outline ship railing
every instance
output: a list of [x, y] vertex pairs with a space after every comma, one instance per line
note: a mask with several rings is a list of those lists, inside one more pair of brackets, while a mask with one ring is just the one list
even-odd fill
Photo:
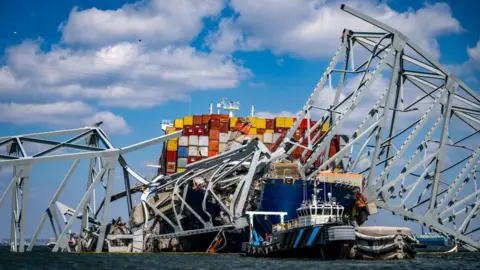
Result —
[[286, 230], [312, 225], [320, 225], [330, 223], [336, 223], [338, 222], [343, 223], [345, 219], [341, 216], [327, 216], [323, 218], [314, 217], [312, 218], [308, 217], [304, 217], [290, 220], [282, 224], [283, 223], [274, 224], [272, 227], [272, 231], [276, 232], [277, 231], [281, 231]]

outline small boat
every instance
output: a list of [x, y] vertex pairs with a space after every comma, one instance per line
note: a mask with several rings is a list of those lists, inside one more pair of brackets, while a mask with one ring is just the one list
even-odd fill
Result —
[[[316, 198], [319, 190], [315, 185], [311, 201], [305, 201], [297, 210], [297, 218], [284, 223], [284, 216], [288, 214], [284, 212], [259, 212], [253, 211], [247, 212], [250, 218], [250, 241], [242, 244], [242, 251], [244, 256], [262, 257], [309, 258], [330, 259], [347, 258], [349, 253], [355, 242], [355, 228], [347, 223], [343, 216], [344, 207], [336, 203], [328, 193], [329, 200], [325, 202], [320, 201]], [[254, 227], [254, 215], [276, 215], [280, 216], [281, 223], [272, 226], [272, 235], [259, 236]]]

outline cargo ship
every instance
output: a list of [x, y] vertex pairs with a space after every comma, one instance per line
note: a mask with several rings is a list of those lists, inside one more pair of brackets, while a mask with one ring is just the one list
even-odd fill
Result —
[[[182, 137], [170, 140], [165, 144], [159, 159], [158, 174], [167, 175], [183, 172], [187, 165], [225, 152], [231, 133], [236, 131], [236, 127], [239, 122], [249, 122], [247, 130], [242, 130], [248, 137], [259, 140], [272, 152], [277, 149], [296, 119], [291, 117], [281, 117], [267, 118], [255, 117], [253, 107], [251, 115], [244, 117], [237, 117], [233, 115], [233, 111], [238, 110], [238, 103], [223, 104], [228, 113], [223, 114], [218, 111], [214, 115], [211, 104], [209, 114], [186, 116], [169, 121], [162, 121], [162, 127], [168, 135], [178, 130], [183, 130]], [[296, 218], [296, 210], [301, 203], [305, 201], [305, 196], [311, 196], [313, 192], [313, 182], [302, 179], [294, 162], [282, 162], [273, 164], [265, 177], [254, 184], [255, 189], [252, 195], [254, 202], [247, 211], [284, 211], [289, 214], [285, 217], [285, 222]], [[320, 187], [323, 191], [318, 194], [318, 200], [326, 201], [328, 193], [335, 194], [334, 200], [348, 209], [355, 202], [348, 198], [353, 188], [361, 188], [361, 179], [331, 172], [319, 178]], [[216, 234], [212, 233], [185, 237], [189, 247], [189, 251], [204, 251]], [[230, 241], [224, 251], [235, 252], [240, 251], [242, 242], [248, 241], [249, 234], [247, 229], [241, 232], [236, 232], [225, 237]], [[272, 234], [271, 225], [279, 222], [278, 217], [255, 218], [255, 225], [261, 235]], [[333, 156], [348, 143], [348, 137], [336, 134], [331, 141], [328, 157]], [[304, 136], [307, 128], [315, 126], [316, 120], [302, 120], [292, 139], [298, 140]], [[200, 208], [202, 195], [200, 190], [192, 190], [185, 199]], [[303, 149], [299, 147], [289, 155], [296, 160], [302, 156]], [[328, 130], [329, 126], [327, 122], [314, 131], [322, 134]], [[342, 170], [343, 165], [349, 159], [346, 155], [334, 171]], [[218, 205], [206, 205], [213, 211], [219, 211]], [[321, 157], [313, 165], [319, 167]], [[307, 142], [301, 144], [307, 147]]]

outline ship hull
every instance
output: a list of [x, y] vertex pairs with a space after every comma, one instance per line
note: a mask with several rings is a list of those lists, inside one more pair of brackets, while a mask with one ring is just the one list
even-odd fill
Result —
[[328, 259], [328, 260], [348, 258], [349, 253], [355, 242], [355, 228], [351, 226], [335, 225], [331, 224], [329, 225], [323, 225], [309, 226], [291, 229], [274, 233], [272, 236], [272, 242], [267, 244], [255, 244], [245, 243], [242, 247], [242, 251], [246, 256], [259, 257], [303, 258]]

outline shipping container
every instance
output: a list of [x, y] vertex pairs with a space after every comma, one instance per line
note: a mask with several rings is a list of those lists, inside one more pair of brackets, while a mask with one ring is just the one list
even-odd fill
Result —
[[256, 117], [248, 117], [249, 122], [251, 123], [252, 127], [256, 128]]
[[220, 133], [219, 136], [219, 142], [222, 143], [227, 143], [228, 141], [228, 137], [229, 139], [228, 133]]
[[266, 119], [264, 118], [257, 118], [256, 121], [256, 128], [259, 129], [266, 129]]
[[188, 136], [182, 136], [180, 137], [179, 138], [179, 146], [188, 146], [189, 142], [189, 140]]
[[218, 141], [210, 140], [209, 143], [209, 150], [212, 151], [217, 151], [218, 153], [219, 149], [219, 143]]
[[224, 133], [228, 132], [229, 128], [228, 122], [223, 122], [222, 120], [219, 124], [219, 128], [220, 132], [224, 132]]
[[217, 151], [213, 151], [209, 150], [209, 152], [208, 156], [211, 157], [218, 155], [219, 152]]
[[183, 121], [183, 126], [188, 125], [193, 125], [193, 116], [184, 116]]
[[274, 119], [266, 119], [266, 127], [264, 128], [269, 129], [273, 130], [275, 127], [275, 123]]
[[285, 128], [289, 128], [292, 127], [295, 120], [295, 118], [287, 117], [285, 117]]
[[[215, 129], [210, 129], [209, 132], [209, 136], [210, 140], [217, 140], [218, 142], [219, 138], [219, 134], [220, 134], [219, 130]], [[213, 119], [210, 121], [214, 121]]]
[[194, 127], [190, 125], [188, 126], [184, 125], [183, 134], [185, 136], [195, 135], [194, 134]]
[[199, 146], [204, 146], [208, 147], [209, 137], [210, 136], [200, 136], [199, 139]]
[[256, 135], [257, 133], [257, 129], [253, 127], [251, 128], [250, 129], [248, 134], [251, 135]]
[[178, 141], [174, 140], [169, 140], [167, 143], [167, 151], [177, 151], [178, 145]]
[[210, 120], [210, 115], [202, 115], [202, 124], [208, 124]]
[[231, 117], [229, 120], [229, 126], [231, 130], [233, 127], [235, 127], [236, 123], [237, 123], [238, 119], [237, 117]]
[[193, 125], [201, 125], [202, 123], [202, 116], [198, 115], [194, 115], [193, 118]]
[[188, 147], [184, 146], [180, 146], [178, 149], [178, 157], [187, 157], [188, 155]]
[[[167, 127], [166, 132], [166, 134], [170, 134], [176, 132], [176, 129], [173, 127]], [[172, 140], [177, 141], [178, 139], [178, 137], [171, 139]]]
[[262, 128], [258, 128], [257, 127], [256, 132], [258, 135], [263, 135], [264, 134], [266, 130]]
[[219, 152], [222, 153], [226, 151], [226, 143], [219, 143]]
[[183, 124], [183, 119], [175, 119], [174, 122], [174, 127], [179, 129], [183, 128], [184, 122]]
[[198, 147], [196, 146], [189, 146], [188, 149], [188, 154], [189, 158], [191, 156], [195, 157], [199, 155], [198, 151]]
[[191, 136], [189, 136], [189, 145], [192, 146], [198, 146], [199, 142], [199, 136], [193, 135]]
[[208, 155], [209, 147], [207, 146], [203, 146], [199, 147], [199, 155], [202, 157], [208, 157]]
[[187, 161], [187, 157], [181, 157], [183, 158], [178, 158], [177, 164], [179, 168], [180, 167], [183, 168], [187, 166], [188, 162]]
[[278, 117], [276, 118], [275, 119], [275, 127], [276, 129], [280, 128], [284, 128], [285, 126], [285, 118], [283, 117]]
[[195, 125], [194, 128], [193, 135], [200, 136], [207, 135], [207, 129], [202, 125]]
[[218, 119], [211, 119], [209, 124], [209, 128], [210, 130], [214, 129], [216, 130], [220, 129], [220, 120]]
[[266, 128], [265, 133], [271, 133], [271, 134], [275, 133], [274, 129], [267, 129]]
[[175, 173], [176, 169], [176, 162], [167, 162], [166, 167], [166, 171], [170, 173]]
[[263, 136], [263, 140], [265, 144], [272, 144], [274, 140], [273, 139], [273, 135], [275, 134], [271, 133], [264, 133]]
[[186, 170], [186, 168], [177, 168], [177, 173], [178, 173], [182, 172]]
[[177, 151], [167, 151], [166, 158], [167, 162], [176, 162], [177, 158]]

